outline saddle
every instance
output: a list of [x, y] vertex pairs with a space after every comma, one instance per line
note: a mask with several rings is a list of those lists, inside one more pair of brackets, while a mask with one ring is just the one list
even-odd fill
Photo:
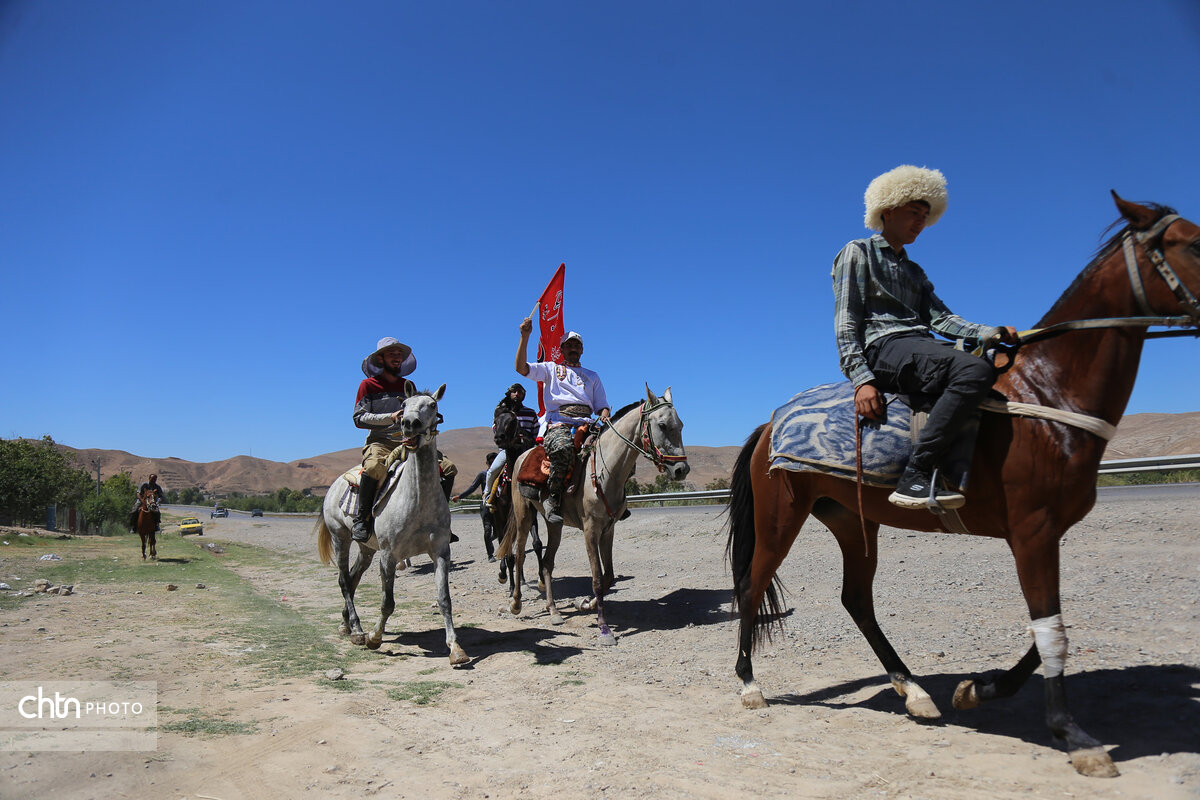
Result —
[[[847, 381], [819, 386], [796, 395], [772, 414], [770, 469], [821, 472], [854, 481], [857, 469], [856, 440], [857, 416], [854, 409], [852, 385]], [[929, 396], [885, 394], [888, 404], [886, 419], [879, 424], [866, 426], [861, 430], [863, 483], [892, 489], [896, 486], [935, 398]], [[977, 411], [954, 435], [954, 441], [940, 468], [940, 475], [947, 485], [961, 491], [966, 489], [980, 416]]]
[[[359, 485], [363, 470], [359, 464], [344, 472], [341, 477], [346, 481], [347, 487], [338, 501], [338, 505], [347, 516], [353, 517], [357, 514], [359, 507]], [[388, 471], [377, 490], [375, 501], [372, 511], [373, 514], [382, 505], [398, 482], [406, 461], [389, 459]]]
[[[516, 479], [524, 495], [531, 496], [526, 490], [527, 487], [539, 493], [546, 490], [549, 476], [549, 460], [543, 445], [538, 442], [527, 454]], [[592, 425], [581, 425], [575, 432], [573, 442], [576, 458], [572, 467], [565, 479], [566, 491], [571, 491], [575, 481], [577, 469], [585, 459], [584, 446], [592, 429]], [[536, 499], [537, 495], [531, 495]]]

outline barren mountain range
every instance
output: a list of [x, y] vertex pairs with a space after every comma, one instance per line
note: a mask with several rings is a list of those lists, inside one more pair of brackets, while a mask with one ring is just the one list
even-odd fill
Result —
[[[160, 458], [140, 456], [119, 450], [86, 449], [80, 450], [61, 445], [66, 450], [77, 454], [79, 466], [89, 468], [96, 458], [100, 460], [102, 477], [128, 471], [136, 482], [141, 482], [151, 473], [158, 473], [160, 483], [167, 489], [197, 487], [219, 495], [237, 491], [249, 494], [270, 492], [283, 487], [321, 494], [341, 472], [359, 463], [360, 449], [352, 448], [285, 463], [244, 456], [206, 463], [191, 462], [175, 457]], [[1200, 453], [1200, 411], [1174, 414], [1149, 413], [1129, 415], [1122, 419], [1117, 434], [1106, 449], [1105, 460]], [[465, 489], [484, 465], [485, 455], [495, 449], [488, 426], [447, 430], [439, 435], [439, 448], [460, 467], [455, 490]], [[688, 446], [691, 471], [687, 483], [700, 489], [715, 479], [729, 476], [740, 445], [718, 447]], [[637, 480], [643, 483], [652, 481], [656, 474], [650, 462], [639, 460]]]

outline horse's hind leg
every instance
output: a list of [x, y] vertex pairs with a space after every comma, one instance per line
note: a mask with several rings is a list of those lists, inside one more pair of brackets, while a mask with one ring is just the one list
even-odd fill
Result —
[[913, 680], [910, 671], [891, 645], [878, 625], [873, 602], [873, 581], [877, 566], [877, 536], [879, 524], [871, 521], [862, 522], [857, 514], [832, 500], [823, 500], [814, 507], [814, 515], [831, 530], [838, 542], [843, 555], [843, 583], [841, 601], [862, 633], [887, 672], [895, 691], [905, 698], [906, 711], [915, 718], [930, 720], [939, 719], [941, 714], [931, 697]]
[[435, 578], [437, 589], [437, 602], [443, 617], [446, 633], [446, 642], [450, 652], [449, 659], [452, 666], [462, 665], [469, 661], [469, 657], [457, 642], [452, 617], [452, 604], [449, 591], [448, 578], [450, 567], [450, 552], [448, 542], [437, 555], [435, 559]]
[[380, 610], [380, 619], [376, 626], [366, 637], [366, 647], [373, 650], [378, 649], [381, 645], [387, 621], [395, 608], [394, 595], [394, 583], [397, 561], [397, 557], [389, 550], [382, 550], [380, 554], [380, 570], [383, 592]]
[[[744, 707], [752, 709], [765, 708], [767, 703], [754, 677], [751, 655], [756, 641], [756, 629], [766, 632], [771, 620], [759, 619], [764, 611], [774, 614], [781, 611], [779, 591], [774, 583], [776, 574], [797, 536], [812, 506], [812, 498], [807, 496], [806, 488], [790, 475], [768, 476], [765, 464], [757, 464], [761, 447], [749, 464], [753, 485], [752, 508], [731, 509], [731, 524], [734, 530], [733, 557], [737, 606], [740, 611], [739, 650], [735, 671], [743, 683], [741, 700]], [[747, 566], [741, 553], [748, 537], [753, 551]], [[739, 565], [748, 568], [740, 575]]]

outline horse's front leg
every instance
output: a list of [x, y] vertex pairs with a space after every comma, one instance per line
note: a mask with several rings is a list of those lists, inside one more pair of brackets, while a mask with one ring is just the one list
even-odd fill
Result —
[[445, 541], [435, 558], [435, 578], [437, 589], [437, 602], [443, 618], [446, 632], [446, 642], [450, 652], [449, 659], [452, 666], [462, 665], [469, 661], [469, 657], [457, 642], [452, 616], [452, 604], [449, 591], [450, 551], [449, 542]]
[[[1068, 644], [1061, 613], [1059, 593], [1059, 534], [1044, 527], [1032, 534], [1010, 539], [1010, 546], [1015, 556], [1018, 574], [1032, 620], [1030, 628], [1038, 656], [1044, 665], [1045, 704], [1047, 724], [1053, 736], [1064, 744], [1078, 773], [1092, 777], [1115, 777], [1120, 774], [1103, 746], [1079, 727], [1068, 710], [1064, 675]], [[1014, 681], [1036, 667], [1036, 660], [1028, 653], [1012, 671]]]
[[149, 538], [150, 552], [150, 559], [153, 561], [157, 561], [156, 543], [156, 537], [155, 533], [151, 533]]
[[139, 534], [141, 543], [141, 556], [144, 562], [146, 560], [147, 556], [146, 538], [144, 534]]
[[590, 518], [585, 524], [585, 545], [589, 558], [592, 575], [593, 598], [590, 603], [581, 604], [581, 609], [588, 610], [594, 607], [597, 617], [599, 643], [604, 646], [616, 645], [616, 639], [606, 622], [603, 607], [604, 596], [614, 580], [611, 562], [611, 553], [614, 525], [611, 519], [601, 524]]
[[394, 597], [394, 583], [397, 561], [395, 554], [390, 550], [380, 550], [380, 570], [383, 594], [380, 610], [381, 615], [378, 624], [368, 635], [365, 643], [368, 648], [374, 650], [380, 648], [385, 630], [386, 623], [395, 608]]

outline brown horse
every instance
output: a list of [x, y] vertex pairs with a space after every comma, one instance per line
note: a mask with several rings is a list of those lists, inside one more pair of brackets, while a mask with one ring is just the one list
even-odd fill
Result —
[[[1118, 772], [1103, 747], [1076, 724], [1068, 711], [1063, 673], [1067, 648], [1059, 596], [1059, 539], [1092, 508], [1105, 441], [1095, 433], [1057, 421], [984, 413], [973, 458], [967, 504], [959, 514], [971, 534], [1005, 539], [1012, 552], [1031, 620], [1034, 643], [1014, 667], [996, 676], [963, 681], [952, 699], [956, 709], [970, 709], [986, 701], [1013, 695], [1044, 661], [1046, 720], [1052, 734], [1066, 746], [1076, 770], [1088, 776], [1115, 776]], [[1042, 320], [1038, 335], [1027, 337], [995, 387], [1010, 400], [1065, 410], [1117, 425], [1131, 394], [1149, 325], [1183, 325], [1194, 329], [1200, 322], [1200, 307], [1188, 287], [1200, 287], [1200, 227], [1161, 207], [1148, 207], [1124, 201], [1112, 193], [1126, 225], [1079, 276]], [[929, 695], [922, 691], [877, 624], [871, 589], [877, 564], [877, 534], [880, 524], [916, 531], [945, 531], [937, 516], [921, 510], [903, 510], [887, 502], [888, 488], [862, 486], [861, 502], [855, 481], [818, 473], [769, 470], [770, 426], [769, 422], [752, 433], [737, 459], [731, 485], [729, 555], [734, 581], [734, 604], [741, 612], [737, 674], [743, 680], [742, 703], [750, 709], [766, 705], [754, 678], [750, 654], [782, 610], [778, 569], [810, 513], [830, 529], [843, 552], [842, 603], [878, 657], [911, 716], [928, 719], [941, 716]]]
[[140, 504], [137, 517], [136, 529], [141, 540], [142, 558], [146, 559], [147, 541], [149, 544], [149, 554], [151, 560], [157, 561], [156, 545], [157, 515], [159, 509], [157, 496], [154, 489], [149, 487], [143, 490], [139, 498]]

